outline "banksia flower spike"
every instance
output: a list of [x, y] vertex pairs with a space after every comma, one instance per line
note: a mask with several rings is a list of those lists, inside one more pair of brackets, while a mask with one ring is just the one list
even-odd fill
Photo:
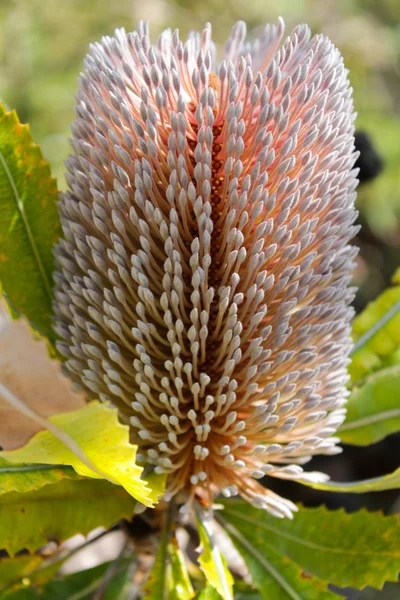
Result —
[[130, 425], [142, 462], [168, 475], [166, 499], [177, 494], [209, 504], [220, 491], [228, 496], [237, 494], [278, 516], [290, 516], [295, 506], [256, 481], [266, 475], [286, 479], [313, 480], [324, 475], [304, 472], [301, 467], [312, 455], [337, 453], [335, 431], [344, 419], [353, 291], [349, 286], [356, 250], [347, 244], [354, 234], [356, 178], [351, 90], [341, 56], [328, 39], [319, 35], [311, 38], [308, 26], [300, 25], [283, 41], [283, 22], [266, 26], [260, 40], [246, 43], [246, 27], [237, 22], [226, 45], [224, 59], [218, 65], [210, 25], [181, 43], [178, 32], [164, 31], [156, 45], [151, 45], [147, 25], [141, 22], [132, 34], [120, 30], [92, 46], [80, 83], [72, 141], [73, 153], [67, 161], [69, 190], [59, 200], [64, 236], [58, 247], [55, 309], [60, 351], [66, 356], [65, 371], [90, 397], [113, 402]]

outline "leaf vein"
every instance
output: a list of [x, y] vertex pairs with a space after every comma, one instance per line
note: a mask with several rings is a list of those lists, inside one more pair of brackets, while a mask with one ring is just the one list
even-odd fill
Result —
[[246, 549], [268, 572], [288, 594], [293, 600], [303, 600], [297, 593], [284, 579], [280, 574], [267, 560], [264, 556], [260, 554], [256, 548], [250, 544], [244, 536], [232, 525], [226, 522], [220, 517], [217, 519], [223, 522], [224, 528], [234, 536]]
[[370, 424], [382, 421], [393, 418], [400, 417], [400, 409], [391, 409], [393, 410], [384, 411], [375, 415], [371, 415], [347, 422], [346, 422], [341, 426], [339, 431], [347, 431], [361, 427], [366, 426]]
[[[225, 510], [229, 513], [241, 519], [250, 523], [255, 526], [272, 532], [280, 536], [288, 539], [300, 545], [308, 547], [312, 549], [335, 554], [346, 554], [350, 556], [371, 556], [376, 555], [376, 552], [371, 552], [363, 550], [351, 551], [344, 548], [334, 548], [308, 541], [286, 532], [282, 529], [276, 528], [263, 522], [257, 521], [230, 508], [225, 507]], [[389, 557], [400, 556], [400, 549], [399, 552], [384, 552], [380, 551], [380, 555]]]
[[349, 355], [352, 356], [355, 354], [373, 338], [400, 310], [400, 299], [373, 325], [373, 326], [360, 336], [354, 345]]
[[23, 222], [33, 254], [38, 266], [44, 285], [47, 294], [49, 297], [51, 303], [52, 301], [52, 290], [50, 282], [43, 264], [33, 235], [26, 215], [25, 210], [16, 185], [3, 154], [0, 149], [0, 160], [12, 190], [17, 208]]

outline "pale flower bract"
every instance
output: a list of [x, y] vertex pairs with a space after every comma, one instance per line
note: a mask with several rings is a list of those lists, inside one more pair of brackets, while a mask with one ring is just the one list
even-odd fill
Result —
[[59, 201], [64, 237], [57, 247], [55, 318], [59, 350], [66, 356], [65, 371], [90, 397], [112, 402], [131, 425], [132, 441], [139, 446], [138, 458], [158, 472], [168, 473], [166, 499], [178, 495], [210, 505], [217, 494], [239, 495], [278, 516], [289, 516], [296, 507], [256, 481], [264, 476], [301, 480], [324, 478], [321, 474], [304, 472], [301, 467], [312, 455], [337, 453], [335, 431], [344, 419], [353, 289], [349, 287], [356, 249], [348, 245], [356, 230], [354, 205], [356, 183], [352, 92], [339, 51], [322, 34], [311, 38], [308, 26], [300, 25], [284, 40], [282, 20], [266, 26], [260, 39], [247, 43], [245, 23], [237, 22], [218, 63], [209, 25], [181, 42], [177, 31], [166, 30], [155, 45], [151, 45], [147, 24], [141, 22], [132, 34], [121, 30], [91, 47], [77, 96], [76, 119], [72, 127], [72, 154], [67, 162], [68, 190]]

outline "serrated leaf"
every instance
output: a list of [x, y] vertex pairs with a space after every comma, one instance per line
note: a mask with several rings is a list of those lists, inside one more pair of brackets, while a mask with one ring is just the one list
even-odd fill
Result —
[[20, 123], [15, 112], [7, 112], [0, 104], [0, 274], [0, 279], [4, 292], [14, 311], [25, 315], [34, 327], [49, 339], [55, 339], [51, 324], [52, 306], [52, 288], [53, 258], [52, 249], [61, 231], [56, 203], [57, 199], [57, 183], [52, 179], [49, 166], [43, 159], [40, 148], [33, 143], [29, 127]]
[[285, 556], [276, 551], [272, 544], [268, 543], [268, 537], [254, 539], [254, 535], [245, 538], [231, 523], [225, 523], [221, 519], [225, 529], [230, 536], [234, 544], [246, 563], [253, 582], [257, 587], [263, 600], [309, 600], [330, 600], [338, 597], [327, 589], [327, 584], [309, 575], [300, 569], [298, 565]]
[[142, 475], [142, 478], [145, 482], [148, 488], [148, 496], [149, 500], [155, 505], [157, 504], [160, 498], [164, 493], [166, 485], [167, 475], [166, 473], [159, 474], [154, 471]]
[[[102, 584], [108, 570], [113, 564], [109, 562], [100, 564], [96, 567], [54, 579], [42, 584], [20, 586], [16, 589], [7, 592], [1, 596], [1, 600], [35, 600], [39, 598], [42, 600], [93, 600], [94, 595]], [[116, 567], [111, 579], [101, 596], [102, 600], [121, 600], [128, 599], [128, 593], [124, 594], [124, 590], [129, 584], [129, 572], [132, 561], [127, 558], [121, 561]]]
[[390, 357], [398, 348], [400, 344], [400, 286], [398, 285], [384, 291], [377, 299], [369, 304], [363, 312], [354, 319], [352, 336], [355, 343], [352, 354], [352, 361], [349, 367], [349, 372], [353, 382], [359, 381], [369, 373], [386, 366], [385, 361], [390, 361]]
[[0, 458], [0, 494], [7, 493], [13, 491], [24, 493], [39, 489], [46, 485], [56, 483], [65, 478], [77, 479], [79, 477], [72, 467], [65, 466], [39, 465], [17, 465], [8, 463], [4, 459]]
[[[129, 427], [119, 422], [117, 409], [105, 404], [92, 402], [82, 409], [49, 417], [49, 421], [55, 424], [72, 438], [104, 477], [112, 482], [122, 486], [135, 498], [147, 506], [154, 506], [151, 492], [145, 481], [140, 479], [143, 469], [135, 464], [137, 446], [129, 444]], [[0, 457], [13, 464], [60, 464], [71, 465], [80, 475], [97, 478], [102, 476], [87, 467], [77, 456], [49, 431], [40, 431], [25, 446], [19, 449], [0, 453]]]
[[51, 540], [63, 541], [79, 532], [85, 535], [95, 528], [101, 526], [108, 527], [123, 518], [131, 518], [136, 501], [120, 487], [103, 480], [85, 479], [75, 481], [66, 479], [54, 485], [48, 485], [38, 490], [24, 494], [13, 492], [0, 496], [0, 547], [12, 555], [24, 548], [32, 552]]
[[[378, 592], [376, 589], [369, 587], [364, 588], [361, 592], [354, 592], [353, 590], [343, 589], [339, 590], [344, 598], [348, 598], [350, 600], [399, 600], [400, 596], [400, 583], [389, 583], [384, 584], [383, 589]], [[349, 591], [351, 595], [349, 598]]]
[[381, 370], [368, 376], [362, 386], [354, 388], [348, 402], [346, 420], [337, 433], [343, 442], [355, 445], [368, 445], [376, 442], [388, 435], [400, 430], [400, 365]]
[[330, 511], [323, 507], [315, 508], [300, 507], [293, 520], [285, 519], [279, 521], [265, 511], [255, 508], [242, 501], [224, 501], [223, 518], [233, 525], [245, 538], [250, 539], [255, 546], [260, 547], [266, 540], [281, 555], [288, 558], [298, 565], [306, 572], [320, 579], [343, 587], [347, 586], [362, 588], [367, 585], [380, 588], [385, 581], [396, 581], [400, 567], [400, 524], [397, 516], [384, 516], [379, 513], [370, 513], [364, 510], [347, 515], [343, 510]]
[[202, 550], [198, 559], [200, 566], [206, 578], [208, 583], [214, 587], [224, 600], [233, 600], [233, 578], [228, 568], [225, 560], [218, 548], [215, 542], [214, 535], [210, 527], [208, 519], [199, 512], [196, 519]]

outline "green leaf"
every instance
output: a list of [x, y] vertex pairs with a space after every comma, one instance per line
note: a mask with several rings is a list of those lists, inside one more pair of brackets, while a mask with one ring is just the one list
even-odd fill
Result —
[[22, 580], [24, 578], [35, 569], [43, 562], [43, 558], [38, 555], [23, 555], [12, 558], [5, 558], [0, 561], [0, 592], [10, 583], [18, 579]]
[[286, 557], [295, 563], [303, 570], [321, 580], [343, 586], [362, 588], [367, 585], [380, 588], [385, 581], [396, 581], [400, 567], [400, 524], [397, 516], [384, 516], [379, 513], [369, 513], [365, 510], [347, 515], [343, 510], [329, 511], [325, 507], [311, 508], [300, 507], [293, 520], [285, 519], [279, 521], [265, 511], [255, 508], [242, 501], [224, 501], [223, 518], [236, 528], [244, 538], [249, 539], [255, 548], [262, 548], [266, 540], [282, 557]]
[[381, 370], [368, 376], [361, 388], [354, 388], [348, 402], [346, 420], [339, 430], [338, 434], [343, 442], [356, 445], [368, 445], [378, 441], [388, 435], [400, 430], [400, 365]]
[[65, 466], [39, 465], [17, 465], [11, 464], [0, 457], [0, 494], [7, 493], [13, 491], [24, 493], [38, 489], [46, 485], [58, 482], [62, 479], [67, 478], [77, 479], [79, 477], [72, 467]]
[[54, 339], [51, 322], [52, 308], [52, 276], [54, 265], [52, 249], [60, 234], [61, 229], [56, 205], [57, 197], [56, 181], [52, 179], [49, 166], [43, 159], [39, 146], [34, 145], [28, 125], [20, 125], [15, 111], [7, 113], [2, 105], [0, 106], [0, 279], [4, 292], [14, 311], [24, 314], [35, 328], [50, 340]]
[[169, 587], [168, 576], [168, 553], [167, 548], [168, 544], [170, 519], [168, 517], [166, 522], [164, 525], [154, 564], [150, 572], [149, 577], [145, 584], [144, 589], [145, 595], [143, 600], [167, 600], [168, 596], [167, 596]]
[[3, 598], [2, 592], [13, 590], [17, 590], [21, 588], [26, 588], [28, 580], [31, 585], [39, 585], [46, 583], [54, 577], [69, 554], [62, 551], [63, 558], [56, 560], [52, 560], [52, 557], [47, 557], [38, 554], [30, 555], [20, 555], [10, 558], [3, 558], [0, 562], [0, 598]]
[[[99, 565], [93, 568], [84, 570], [77, 573], [56, 578], [43, 584], [39, 584], [20, 586], [16, 589], [7, 592], [1, 596], [1, 600], [35, 600], [39, 598], [43, 600], [93, 600], [94, 595], [102, 584], [108, 570], [113, 567], [113, 563], [107, 562]], [[128, 594], [123, 592], [130, 584], [130, 569], [132, 562], [131, 558], [122, 559], [116, 567], [111, 579], [101, 597], [104, 600], [128, 600]]]
[[[63, 565], [75, 554], [83, 551], [96, 541], [108, 535], [110, 529], [103, 529], [102, 533], [92, 536], [73, 548], [68, 550], [61, 545], [56, 551], [49, 554], [45, 553], [35, 553], [34, 555], [20, 554], [12, 558], [7, 558], [0, 560], [0, 592], [25, 588], [29, 579], [29, 585], [37, 586], [45, 584], [53, 579], [60, 571]], [[122, 559], [121, 555], [116, 562]], [[23, 562], [22, 559], [28, 559]], [[31, 562], [27, 562], [29, 558]]]
[[[338, 433], [343, 442], [356, 445], [368, 445], [378, 441], [388, 435], [400, 430], [400, 366], [393, 366], [372, 374], [367, 377], [363, 386], [359, 388], [355, 387], [350, 397], [348, 404], [347, 418]], [[334, 492], [358, 493], [375, 492], [394, 489], [400, 489], [400, 467], [393, 472], [379, 477], [352, 482], [338, 482], [332, 481], [317, 483], [298, 481], [302, 484], [312, 488]]]
[[[97, 469], [97, 473], [90, 469], [77, 456], [49, 431], [42, 431], [38, 433], [23, 447], [19, 449], [0, 453], [0, 457], [11, 463], [17, 464], [26, 463], [33, 464], [37, 463], [71, 465], [80, 475], [96, 478], [104, 477], [112, 482], [122, 486], [135, 498], [147, 506], [154, 506], [154, 496], [141, 476], [143, 469], [135, 464], [137, 446], [129, 444], [129, 427], [120, 423], [118, 419], [118, 410], [108, 405], [96, 402], [92, 402], [83, 408], [72, 412], [59, 414], [49, 417], [50, 421], [64, 431], [75, 441]], [[158, 479], [157, 483], [159, 490], [162, 484]]]
[[338, 597], [329, 591], [326, 584], [304, 572], [293, 561], [279, 553], [269, 541], [268, 537], [254, 539], [254, 535], [247, 537], [241, 534], [239, 530], [230, 523], [224, 523], [224, 527], [239, 552], [245, 561], [253, 582], [257, 587], [263, 599], [268, 600], [272, 599], [277, 600], [330, 600]]
[[170, 561], [169, 588], [168, 600], [188, 600], [194, 597], [194, 592], [188, 573], [184, 557], [178, 546], [176, 538], [172, 538], [168, 546], [168, 553]]
[[170, 504], [167, 514], [157, 552], [156, 558], [148, 579], [145, 586], [146, 597], [142, 600], [190, 600], [195, 595], [188, 574], [184, 558], [180, 550], [175, 536], [171, 535], [172, 514], [173, 506]]
[[167, 475], [166, 473], [160, 474], [154, 472], [156, 471], [152, 471], [142, 475], [142, 479], [146, 484], [148, 488], [148, 499], [155, 505], [157, 504], [160, 498], [164, 493], [166, 485]]
[[257, 589], [242, 580], [236, 579], [234, 588], [235, 594], [235, 600], [262, 600], [262, 597]]
[[[357, 593], [351, 595], [351, 600], [398, 600], [400, 597], [400, 583], [391, 583], [389, 582], [384, 585], [382, 589], [378, 593], [376, 589], [369, 587], [364, 588], [361, 592]], [[345, 593], [350, 591], [345, 589], [343, 590], [339, 590], [342, 594], [342, 598], [350, 597]]]
[[123, 518], [131, 518], [136, 501], [121, 488], [106, 481], [86, 479], [76, 481], [65, 479], [53, 485], [47, 485], [38, 490], [24, 494], [13, 492], [0, 496], [0, 548], [4, 548], [11, 556], [23, 549], [33, 551], [42, 546], [50, 540], [62, 541], [78, 533], [85, 535], [98, 526], [108, 527]]
[[197, 524], [202, 550], [198, 560], [201, 568], [209, 584], [214, 587], [224, 600], [233, 600], [233, 578], [227, 566], [224, 558], [216, 545], [213, 533], [211, 530], [209, 522], [206, 516], [199, 512], [197, 515]]
[[353, 382], [359, 381], [371, 371], [375, 371], [385, 366], [392, 354], [396, 352], [400, 344], [400, 284], [384, 291], [375, 301], [371, 302], [363, 312], [354, 319], [352, 336], [355, 343], [352, 353], [352, 361], [349, 367], [349, 372]]
[[222, 598], [221, 596], [214, 587], [209, 584], [203, 589], [195, 595], [196, 600], [221, 600]]
[[335, 492], [357, 493], [376, 492], [395, 489], [400, 489], [400, 468], [399, 468], [389, 474], [369, 479], [352, 482], [339, 482], [331, 481], [318, 483], [314, 483], [302, 481], [298, 481], [298, 483], [317, 489]]

